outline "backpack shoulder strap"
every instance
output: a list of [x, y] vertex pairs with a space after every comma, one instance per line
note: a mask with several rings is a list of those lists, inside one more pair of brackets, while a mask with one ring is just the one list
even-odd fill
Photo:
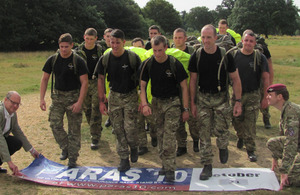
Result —
[[133, 70], [136, 70], [136, 66], [137, 62], [136, 60], [136, 56], [135, 52], [131, 51], [132, 50], [127, 50], [129, 59], [130, 65]]
[[199, 66], [201, 55], [201, 54], [203, 47], [201, 47], [197, 49], [196, 52], [196, 58], [197, 62], [196, 69], [197, 67], [197, 72], [199, 72]]
[[170, 60], [170, 67], [171, 71], [175, 78], [176, 78], [176, 71], [177, 71], [175, 63], [176, 63], [176, 58], [170, 55], [168, 55]]
[[[221, 59], [220, 64], [218, 70], [218, 90], [221, 91], [221, 83], [220, 79], [221, 75], [221, 69], [223, 65], [224, 64], [226, 72], [227, 75], [227, 66], [228, 62], [227, 53], [225, 49], [226, 48], [220, 47], [219, 46], [221, 54]], [[228, 89], [227, 85], [228, 87], [228, 78], [226, 78], [226, 86]]]

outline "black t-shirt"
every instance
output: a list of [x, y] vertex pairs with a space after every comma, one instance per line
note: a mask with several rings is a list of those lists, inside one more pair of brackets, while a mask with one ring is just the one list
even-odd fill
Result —
[[268, 64], [266, 58], [262, 53], [261, 56], [261, 64], [257, 63], [256, 67], [256, 71], [254, 71], [254, 52], [250, 55], [244, 55], [239, 49], [236, 54], [234, 59], [239, 72], [239, 75], [241, 80], [242, 88], [242, 92], [245, 93], [254, 91], [259, 89], [260, 88], [261, 78], [262, 72], [269, 72]]
[[[110, 55], [107, 67], [106, 73], [108, 74], [107, 76], [107, 80], [110, 81], [110, 88], [112, 91], [125, 94], [130, 92], [138, 86], [138, 69], [141, 63], [141, 61], [138, 55], [134, 55], [136, 56], [136, 62], [135, 66], [130, 65], [129, 56], [128, 52], [126, 49], [125, 52], [120, 57], [116, 57], [110, 52], [109, 56]], [[104, 67], [102, 63], [103, 55], [99, 60], [98, 70], [98, 74], [104, 75]], [[135, 71], [133, 68], [131, 67], [135, 67]]]
[[148, 50], [152, 48], [150, 40], [148, 40], [145, 45], [145, 49]]
[[[79, 56], [76, 57], [76, 71], [74, 71], [73, 56], [74, 54], [67, 58], [62, 58], [59, 53], [56, 61], [54, 65], [55, 84], [54, 88], [61, 91], [69, 91], [73, 90], [80, 89], [81, 85], [79, 77], [83, 75], [88, 73], [87, 67], [85, 61]], [[55, 55], [51, 55], [47, 60], [42, 70], [47, 73], [50, 74], [52, 73], [52, 60]]]
[[[218, 71], [222, 57], [221, 55], [221, 51], [219, 47], [217, 47], [217, 49], [215, 53], [214, 54], [210, 54], [206, 53], [204, 49], [202, 49], [201, 54], [198, 70], [199, 78], [199, 82], [198, 84], [200, 88], [199, 90], [202, 91], [218, 91]], [[221, 70], [220, 77], [220, 81], [221, 91], [225, 91], [226, 89], [226, 85], [227, 75], [225, 67], [225, 63], [223, 63]], [[197, 62], [196, 53], [198, 52], [194, 52], [191, 57], [190, 60], [188, 70], [191, 72], [197, 72]], [[227, 54], [228, 63], [227, 66], [227, 72], [231, 73], [236, 71], [235, 63], [234, 62], [233, 57], [231, 54]]]
[[95, 67], [99, 59], [97, 51], [97, 47], [96, 46], [91, 50], [89, 50], [84, 47], [83, 46], [83, 51], [85, 52], [87, 59], [87, 66], [89, 71], [88, 75], [88, 79], [91, 80], [92, 78]]
[[[172, 97], [179, 96], [179, 91], [178, 86], [183, 80], [188, 78], [188, 76], [182, 64], [177, 60], [176, 60], [175, 64], [174, 64], [176, 68], [175, 77], [171, 70], [170, 61], [170, 56], [168, 56], [168, 58], [165, 62], [161, 63], [157, 62], [153, 56], [152, 61], [153, 59], [150, 71], [150, 77], [149, 79], [149, 76], [148, 67], [150, 63], [147, 63], [147, 65], [144, 69], [143, 73], [142, 74], [142, 80], [148, 82], [149, 80], [151, 77], [151, 92], [153, 97], [160, 98], [168, 98]], [[148, 60], [145, 60], [142, 66], [144, 66], [144, 63]]]

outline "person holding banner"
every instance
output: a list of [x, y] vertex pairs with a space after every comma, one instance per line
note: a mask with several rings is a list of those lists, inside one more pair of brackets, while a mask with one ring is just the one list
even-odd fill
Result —
[[[20, 127], [18, 123], [17, 116], [16, 112], [21, 104], [21, 98], [19, 94], [15, 91], [9, 91], [6, 96], [3, 103], [0, 100], [0, 166], [6, 161], [14, 176], [15, 175], [19, 175], [19, 171], [17, 166], [13, 163], [10, 156], [12, 155], [22, 147], [23, 147], [26, 152], [29, 151], [34, 158], [39, 158], [39, 152], [37, 152], [29, 142]], [[0, 167], [0, 174], [1, 173], [7, 173], [6, 169]], [[9, 135], [12, 133], [14, 135]]]
[[[272, 162], [272, 169], [273, 171], [278, 168], [281, 177], [280, 188], [281, 190], [285, 186], [300, 186], [300, 136], [299, 132], [300, 126], [300, 106], [296, 104], [289, 101], [289, 92], [284, 84], [272, 84], [267, 89], [268, 94], [267, 97], [268, 104], [276, 108], [281, 111], [280, 126], [279, 124], [280, 132], [280, 136], [268, 139], [267, 145], [268, 149], [272, 152], [273, 161]], [[278, 159], [282, 159], [281, 165], [280, 167], [278, 163]]]

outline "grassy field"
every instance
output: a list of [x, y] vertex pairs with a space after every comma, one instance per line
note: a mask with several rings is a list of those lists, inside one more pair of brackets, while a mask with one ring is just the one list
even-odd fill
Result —
[[[42, 68], [46, 60], [54, 51], [47, 52], [22, 52], [0, 53], [0, 81], [1, 79], [0, 96], [1, 101], [8, 90], [17, 90], [22, 96], [22, 100], [23, 104], [18, 111], [20, 124], [33, 145], [48, 158], [56, 162], [60, 153], [54, 139], [47, 120], [47, 112], [40, 111], [39, 106], [39, 87], [42, 74]], [[300, 36], [294, 37], [285, 36], [281, 37], [275, 36], [271, 36], [267, 41], [272, 57], [275, 74], [274, 83], [284, 83], [288, 86], [291, 101], [300, 104], [300, 87], [299, 83], [300, 67]], [[141, 194], [141, 192], [121, 191], [104, 191], [62, 188], [41, 185], [21, 180], [2, 174], [0, 178], [1, 187], [0, 194], [87, 194]], [[110, 128], [105, 128], [102, 135], [103, 145], [98, 152], [94, 152], [89, 149], [90, 141], [89, 129], [84, 117], [82, 128], [82, 147], [80, 154], [79, 163], [83, 165], [94, 166], [117, 166], [118, 157], [115, 150], [115, 141]], [[264, 130], [260, 115], [257, 124], [258, 128], [257, 133], [257, 143], [261, 150], [265, 150], [265, 143], [267, 139], [276, 135], [278, 130], [277, 126], [280, 114], [278, 110], [270, 108], [271, 116], [272, 114], [271, 122], [273, 126], [271, 130]], [[184, 156], [177, 161], [179, 167], [199, 167], [199, 159], [190, 151], [188, 156]], [[13, 156], [13, 161], [17, 164], [20, 169], [25, 168], [32, 160], [29, 154], [21, 150]], [[241, 192], [218, 192], [220, 193], [188, 192], [188, 194], [274, 194], [275, 192], [260, 190], [259, 191]], [[161, 165], [154, 160], [152, 155], [143, 157], [136, 166], [141, 167], [149, 166], [158, 167]], [[231, 127], [230, 148], [231, 154], [236, 152], [234, 132]], [[300, 194], [300, 189], [288, 188], [281, 192], [281, 194]], [[267, 158], [267, 163], [264, 164], [261, 156], [260, 162], [253, 167], [266, 167], [270, 166], [270, 154]], [[170, 192], [143, 192], [143, 194], [170, 194]], [[249, 162], [239, 164], [247, 168]], [[181, 192], [172, 192], [173, 195], [184, 194]], [[190, 137], [189, 139], [188, 148], [192, 143]], [[237, 151], [237, 158], [239, 158], [241, 152]], [[49, 107], [50, 101], [48, 96], [47, 102]], [[223, 167], [233, 167], [236, 165], [231, 165]], [[104, 116], [103, 124], [107, 118]], [[152, 150], [151, 154], [156, 155]], [[262, 156], [263, 152], [258, 154]], [[233, 155], [229, 158], [235, 158]], [[49, 96], [49, 89], [47, 95]], [[3, 165], [7, 168], [6, 164]]]

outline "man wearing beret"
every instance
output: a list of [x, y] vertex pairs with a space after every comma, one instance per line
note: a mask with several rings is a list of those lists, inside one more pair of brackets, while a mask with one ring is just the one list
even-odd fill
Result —
[[[300, 106], [287, 100], [289, 99], [289, 93], [285, 85], [281, 84], [274, 84], [269, 86], [267, 90], [268, 94], [267, 99], [269, 105], [273, 106], [281, 111], [280, 126], [279, 124], [280, 132], [280, 136], [269, 139], [267, 143], [267, 146], [272, 153], [273, 160], [272, 163], [272, 169], [273, 171], [278, 168], [281, 175], [280, 190], [285, 186], [291, 185], [296, 186], [300, 186], [300, 136], [299, 132], [300, 124]], [[283, 159], [280, 167], [278, 163], [278, 159]]]

